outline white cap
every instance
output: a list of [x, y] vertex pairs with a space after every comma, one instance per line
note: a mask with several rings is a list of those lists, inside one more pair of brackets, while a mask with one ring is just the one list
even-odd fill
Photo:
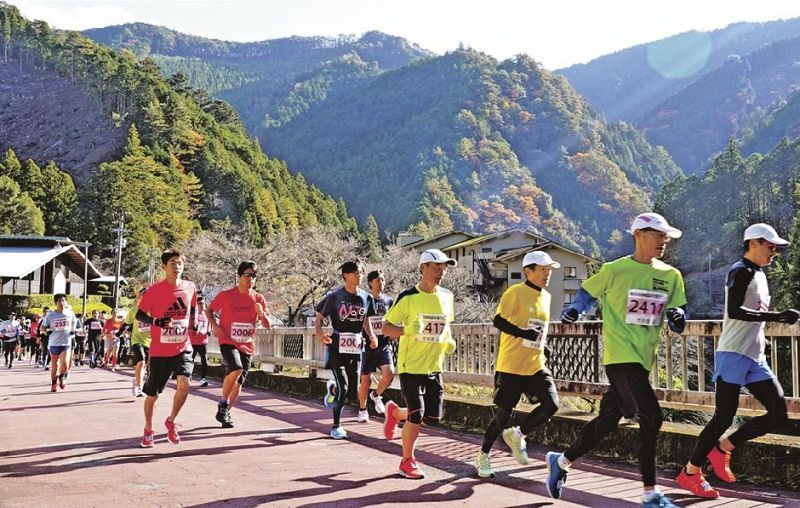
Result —
[[789, 245], [790, 242], [780, 237], [772, 226], [764, 223], [757, 223], [750, 226], [745, 230], [743, 239], [746, 241], [753, 239], [763, 239], [776, 245], [783, 246]]
[[420, 256], [419, 265], [426, 263], [432, 262], [437, 263], [446, 263], [451, 266], [457, 266], [457, 261], [451, 258], [446, 255], [441, 251], [437, 249], [428, 249], [423, 251]]
[[680, 230], [669, 225], [666, 219], [662, 215], [655, 213], [649, 212], [647, 213], [642, 213], [635, 218], [630, 229], [630, 234], [633, 234], [637, 230], [649, 228], [666, 233], [671, 238], [679, 238], [683, 235]]
[[554, 261], [548, 253], [541, 251], [534, 251], [527, 253], [524, 257], [522, 265], [523, 267], [528, 266], [534, 264], [544, 266], [548, 266], [556, 269], [561, 267], [560, 263]]

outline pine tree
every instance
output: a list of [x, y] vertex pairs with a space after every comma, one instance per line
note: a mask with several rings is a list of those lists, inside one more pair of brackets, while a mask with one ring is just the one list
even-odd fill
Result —
[[79, 224], [78, 212], [79, 208], [78, 198], [74, 182], [69, 174], [60, 170], [54, 162], [50, 160], [41, 171], [44, 181], [48, 182], [48, 189], [40, 206], [44, 216], [46, 227], [46, 234], [54, 236], [74, 236], [78, 234]]
[[367, 218], [364, 225], [364, 240], [363, 244], [366, 255], [371, 261], [376, 262], [380, 260], [381, 256], [381, 248], [380, 235], [378, 225], [373, 215], [370, 214]]
[[8, 148], [5, 155], [4, 170], [3, 174], [9, 177], [16, 182], [19, 180], [22, 173], [22, 165], [12, 148]]
[[8, 176], [0, 176], [0, 193], [3, 197], [3, 205], [0, 209], [0, 234], [41, 235], [46, 231], [41, 211], [36, 206], [32, 199], [26, 193], [21, 191], [19, 185]]
[[34, 161], [30, 159], [26, 161], [24, 171], [20, 171], [15, 179], [20, 186], [21, 190], [29, 195], [41, 210], [44, 206], [45, 189], [54, 183], [48, 181], [47, 187], [45, 184], [46, 181], [40, 168]]

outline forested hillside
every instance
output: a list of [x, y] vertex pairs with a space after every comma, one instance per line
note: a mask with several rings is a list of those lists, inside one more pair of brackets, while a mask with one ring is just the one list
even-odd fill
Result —
[[[800, 304], [800, 216], [797, 211], [800, 200], [800, 141], [791, 142], [784, 140], [765, 155], [756, 153], [744, 158], [736, 142], [730, 141], [726, 148], [713, 162], [704, 174], [681, 177], [665, 186], [656, 199], [656, 209], [665, 215], [671, 223], [683, 230], [684, 234], [670, 255], [685, 272], [705, 272], [710, 254], [712, 268], [725, 267], [742, 256], [742, 233], [748, 225], [758, 222], [767, 222], [793, 242], [788, 256], [771, 269], [772, 292], [775, 298], [772, 308]], [[703, 290], [698, 294], [705, 295], [709, 291]]]
[[326, 73], [327, 62], [360, 60], [374, 70], [396, 69], [416, 59], [430, 57], [431, 53], [401, 38], [377, 32], [369, 32], [360, 37], [349, 36], [331, 37], [296, 37], [249, 43], [240, 43], [216, 40], [184, 34], [166, 28], [140, 23], [86, 30], [84, 34], [99, 43], [118, 49], [129, 49], [141, 58], [149, 56], [160, 66], [165, 77], [182, 72], [192, 87], [204, 90], [214, 97], [227, 101], [240, 113], [243, 122], [250, 132], [268, 122], [285, 116], [288, 102], [297, 101], [304, 91], [296, 89], [296, 84], [307, 80], [311, 73]]
[[[452, 226], [469, 230], [488, 231], [514, 226], [538, 231], [573, 246], [577, 243], [595, 254], [598, 246], [612, 249], [629, 217], [649, 207], [651, 191], [680, 173], [665, 151], [650, 146], [639, 133], [624, 124], [606, 125], [565, 81], [525, 56], [502, 62], [472, 50], [460, 50], [362, 80], [360, 86], [318, 104], [286, 124], [265, 131], [260, 136], [275, 154], [304, 171], [310, 181], [329, 191], [343, 196], [357, 218], [373, 212], [380, 225], [395, 229], [416, 223], [424, 228], [445, 229]], [[392, 203], [376, 209], [376, 203]]]
[[[30, 108], [28, 116], [4, 116], [15, 123], [2, 129], [0, 149], [11, 148], [43, 166], [52, 157], [59, 168], [74, 176], [80, 193], [80, 222], [59, 231], [78, 239], [90, 239], [101, 254], [108, 251], [115, 236], [108, 224], [120, 210], [127, 214], [128, 245], [125, 258], [127, 274], [136, 275], [145, 269], [150, 249], [168, 246], [188, 237], [193, 231], [215, 225], [232, 228], [256, 244], [263, 244], [271, 234], [317, 224], [358, 235], [357, 226], [341, 200], [336, 201], [305, 181], [301, 174], [292, 175], [284, 163], [264, 155], [258, 142], [248, 136], [234, 108], [191, 87], [180, 75], [165, 81], [152, 59], [139, 60], [131, 51], [116, 52], [76, 33], [53, 30], [44, 21], [29, 22], [13, 7], [0, 3], [0, 69], [16, 68], [15, 72], [0, 72], [0, 89], [4, 90], [4, 114], [51, 95], [51, 89], [68, 92], [62, 98], [63, 108], [73, 108], [68, 116], [56, 109], [57, 123], [46, 108]], [[0, 161], [6, 180], [0, 183], [12, 190], [14, 181], [22, 206], [41, 204], [34, 198], [26, 201], [19, 191], [25, 191], [28, 172], [8, 168], [8, 155]], [[86, 125], [98, 158], [82, 166], [69, 156], [72, 147], [86, 142], [75, 137]], [[44, 212], [44, 231], [54, 231]], [[95, 124], [108, 131], [104, 138]], [[54, 180], [45, 179], [43, 185], [47, 188]], [[29, 229], [43, 229], [35, 223]], [[13, 222], [9, 232], [17, 232]]]
[[729, 138], [745, 139], [751, 136], [756, 125], [764, 121], [765, 112], [772, 110], [794, 91], [800, 77], [797, 61], [800, 56], [800, 18], [763, 23], [739, 23], [711, 32], [688, 32], [628, 49], [558, 71], [567, 77], [576, 90], [587, 98], [594, 108], [608, 118], [625, 120], [645, 132], [648, 140], [653, 144], [665, 147], [679, 166], [687, 173], [700, 173], [714, 155], [722, 150]]

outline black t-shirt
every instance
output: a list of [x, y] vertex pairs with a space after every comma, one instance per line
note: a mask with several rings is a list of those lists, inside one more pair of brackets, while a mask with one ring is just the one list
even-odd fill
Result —
[[[88, 329], [88, 338], [92, 340], [96, 339], [102, 332], [103, 322], [101, 319], [90, 318], [85, 321], [85, 325]], [[99, 323], [94, 325], [97, 328], [93, 328], [92, 323]]]
[[[393, 299], [387, 295], [382, 293], [376, 300], [373, 295], [375, 310], [375, 315], [384, 316], [389, 309], [393, 303]], [[389, 342], [389, 338], [384, 335], [378, 335], [378, 349], [385, 347]]]
[[338, 337], [340, 333], [350, 333], [361, 334], [363, 327], [364, 321], [370, 316], [375, 314], [375, 307], [372, 295], [359, 288], [355, 294], [347, 292], [345, 288], [341, 287], [327, 294], [317, 306], [316, 310], [322, 315], [330, 319], [333, 329], [332, 342], [328, 347], [331, 352], [339, 352]]

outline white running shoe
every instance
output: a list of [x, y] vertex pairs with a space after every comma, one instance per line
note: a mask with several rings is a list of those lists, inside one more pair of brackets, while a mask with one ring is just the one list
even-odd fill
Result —
[[132, 395], [135, 397], [139, 396], [138, 395], [138, 391], [139, 389], [135, 381], [136, 380], [133, 380], [132, 385]]
[[483, 478], [491, 478], [495, 477], [495, 473], [491, 465], [489, 455], [490, 454], [486, 454], [479, 449], [476, 454], [475, 461], [475, 465], [478, 475]]
[[369, 415], [367, 410], [359, 410], [357, 416], [357, 422], [360, 423], [365, 423], [369, 422]]
[[371, 391], [370, 395], [370, 399], [374, 402], [375, 411], [379, 414], [385, 414], [385, 406], [382, 400], [381, 396], [377, 395], [376, 391]]

